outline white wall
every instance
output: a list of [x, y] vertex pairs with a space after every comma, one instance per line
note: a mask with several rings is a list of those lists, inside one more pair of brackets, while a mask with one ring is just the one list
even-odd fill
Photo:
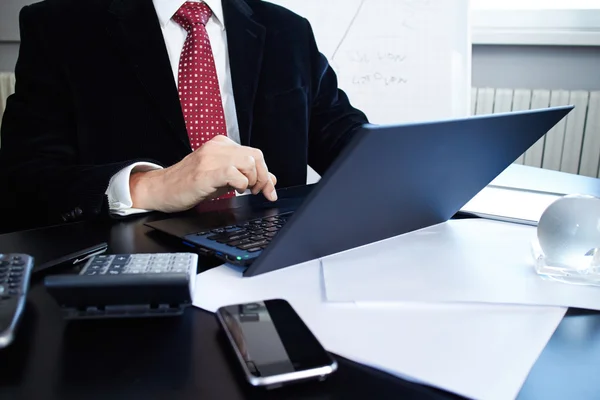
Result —
[[472, 61], [472, 86], [477, 87], [509, 88], [548, 89], [583, 90], [600, 90], [600, 47], [566, 46], [530, 46], [508, 45], [474, 45]]

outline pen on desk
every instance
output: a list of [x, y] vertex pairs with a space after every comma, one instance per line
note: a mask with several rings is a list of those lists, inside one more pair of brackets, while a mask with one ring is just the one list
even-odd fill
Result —
[[102, 254], [106, 251], [108, 247], [107, 243], [104, 242], [99, 244], [77, 251], [61, 257], [47, 262], [35, 268], [35, 272], [37, 272], [58, 266], [73, 266], [86, 260], [96, 255]]

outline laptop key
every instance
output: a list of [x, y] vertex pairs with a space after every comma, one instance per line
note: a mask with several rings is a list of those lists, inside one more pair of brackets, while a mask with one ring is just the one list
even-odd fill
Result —
[[227, 237], [217, 240], [218, 243], [228, 243], [234, 241], [250, 238], [250, 234], [242, 234], [240, 235], [235, 235]]
[[226, 238], [227, 236], [223, 234], [213, 234], [215, 235], [211, 235], [207, 237], [206, 238], [206, 239], [214, 241], [216, 241], [223, 238]]
[[276, 232], [269, 232], [265, 233], [266, 238], [267, 237], [271, 237], [271, 238], [275, 236], [278, 233]]
[[265, 231], [270, 232], [277, 232], [278, 230], [278, 228], [274, 227], [269, 227], [271, 228], [266, 228]]
[[269, 243], [265, 240], [261, 241], [255, 242], [249, 242], [251, 243], [236, 246], [238, 249], [243, 250], [247, 250], [256, 247], [260, 247], [260, 246], [268, 244]]
[[247, 252], [251, 253], [256, 252], [262, 250], [262, 248], [260, 247], [256, 247], [246, 250]]
[[255, 230], [251, 233], [255, 236], [257, 236], [264, 235], [265, 231], [264, 229], [257, 229], [259, 230]]
[[235, 247], [249, 243], [252, 243], [252, 241], [248, 239], [240, 239], [242, 240], [233, 241], [226, 243], [228, 246]]
[[248, 238], [253, 241], [258, 241], [263, 240], [266, 238], [262, 236], [252, 236]]

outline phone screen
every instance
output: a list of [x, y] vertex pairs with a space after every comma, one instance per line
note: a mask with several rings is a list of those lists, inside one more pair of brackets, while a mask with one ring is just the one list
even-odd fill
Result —
[[317, 368], [330, 365], [334, 362], [315, 337], [289, 304], [283, 300], [267, 300], [267, 301], [224, 307], [220, 309], [219, 313], [235, 343], [251, 374], [258, 377], [270, 376]]

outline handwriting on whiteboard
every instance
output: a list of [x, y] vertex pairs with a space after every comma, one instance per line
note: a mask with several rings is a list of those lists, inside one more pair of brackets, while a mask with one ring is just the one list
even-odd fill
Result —
[[408, 83], [407, 79], [400, 77], [401, 76], [386, 75], [380, 72], [375, 72], [375, 73], [363, 75], [355, 75], [352, 80], [353, 85], [364, 85], [372, 83], [381, 83], [386, 86], [395, 85]]
[[402, 65], [406, 63], [408, 58], [407, 55], [398, 52], [382, 51], [362, 51], [352, 50], [345, 53], [345, 57], [348, 63], [355, 66], [350, 66], [347, 70], [350, 74], [349, 78], [352, 85], [360, 86], [373, 85], [391, 86], [404, 84], [408, 83], [408, 78], [402, 75]]
[[378, 52], [374, 54], [363, 53], [356, 51], [348, 53], [348, 61], [354, 62], [368, 64], [372, 62], [384, 62], [386, 61], [400, 63], [405, 61], [407, 57], [406, 55], [388, 52]]

